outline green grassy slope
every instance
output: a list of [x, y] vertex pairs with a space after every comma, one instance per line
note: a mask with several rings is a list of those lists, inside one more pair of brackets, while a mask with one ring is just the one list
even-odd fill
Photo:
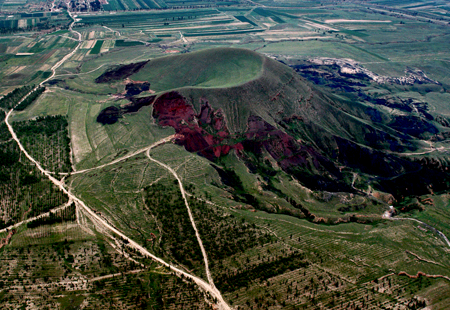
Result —
[[248, 50], [238, 49], [212, 49], [193, 53], [158, 58], [149, 62], [146, 66], [137, 73], [132, 76], [132, 79], [139, 80], [147, 80], [151, 82], [152, 89], [158, 92], [186, 86], [203, 87], [209, 88], [214, 87], [224, 88], [242, 84], [259, 77], [261, 73], [263, 60], [262, 56]]

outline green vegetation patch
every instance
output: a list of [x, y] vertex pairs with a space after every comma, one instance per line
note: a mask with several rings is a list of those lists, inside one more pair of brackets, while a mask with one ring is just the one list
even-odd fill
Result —
[[305, 267], [310, 264], [305, 259], [305, 254], [296, 251], [286, 255], [272, 259], [268, 259], [267, 262], [247, 266], [246, 270], [233, 274], [228, 274], [217, 277], [216, 284], [221, 291], [224, 292], [234, 291], [242, 287], [247, 287], [255, 280], [263, 281], [288, 271], [294, 270], [300, 267]]
[[44, 71], [42, 74], [42, 78], [45, 79], [46, 79], [52, 75], [52, 72], [50, 71]]
[[172, 258], [186, 266], [190, 269], [204, 269], [202, 254], [191, 223], [189, 217], [186, 206], [178, 187], [178, 182], [175, 180], [166, 184], [157, 183], [145, 188], [145, 202], [148, 212], [154, 215], [160, 229], [161, 235], [160, 250], [156, 246], [157, 242], [156, 237], [153, 241], [154, 250], [167, 252], [172, 256]]
[[15, 107], [15, 110], [19, 111], [23, 111], [24, 110], [30, 105], [45, 91], [45, 87], [38, 87], [32, 92]]
[[338, 31], [346, 34], [351, 35], [363, 38], [363, 37], [367, 37], [370, 35], [366, 33], [365, 30], [353, 30], [341, 29]]
[[[116, 40], [115, 42], [115, 46], [118, 47], [126, 47], [133, 46], [146, 45], [142, 42], [136, 41], [134, 41]], [[92, 55], [92, 50], [91, 53]]]
[[218, 15], [219, 12], [215, 9], [191, 9], [187, 10], [178, 10], [135, 12], [128, 12], [111, 15], [110, 14], [104, 15], [87, 15], [82, 17], [81, 23], [88, 24], [114, 24], [118, 25], [127, 24], [141, 24], [151, 22], [171, 20], [176, 20], [190, 16], [194, 16], [196, 18]]
[[85, 299], [86, 298], [82, 294], [70, 293], [69, 294], [63, 297], [58, 298], [58, 301], [60, 305], [61, 309], [77, 309]]
[[[0, 149], [0, 196], [4, 198], [4, 204], [2, 208], [3, 214], [0, 224], [1, 229], [7, 227], [24, 219], [35, 216], [48, 211], [66, 202], [68, 197], [44, 176], [40, 173], [34, 165], [29, 165], [26, 160], [24, 164], [20, 160], [21, 156], [19, 148], [15, 141], [7, 140], [11, 137], [6, 135]], [[0, 132], [7, 131], [5, 123], [0, 125]]]
[[24, 87], [17, 88], [0, 99], [0, 107], [7, 109], [10, 109], [16, 106], [19, 101], [27, 94], [32, 90], [34, 86], [22, 86]]
[[[31, 302], [40, 309], [44, 309], [51, 305], [63, 309], [75, 309], [85, 300], [95, 309], [106, 307], [112, 302], [120, 302], [121, 308], [140, 309], [166, 309], [168, 305], [175, 305], [175, 308], [192, 310], [197, 309], [210, 309], [206, 303], [202, 293], [194, 283], [188, 280], [178, 278], [151, 260], [144, 260], [145, 268], [129, 260], [112, 248], [103, 235], [98, 233], [88, 234], [80, 226], [69, 223], [62, 224], [42, 225], [36, 228], [25, 228], [25, 225], [18, 229], [12, 237], [9, 244], [0, 249], [0, 273], [2, 277], [0, 281], [1, 294], [0, 307], [19, 307], [25, 303]], [[9, 289], [16, 285], [17, 289]], [[88, 224], [84, 229], [90, 229]]]
[[[189, 204], [194, 213], [198, 228], [201, 233], [202, 240], [212, 264], [216, 264], [221, 265], [221, 260], [225, 258], [245, 251], [251, 248], [270, 242], [271, 238], [267, 233], [263, 233], [260, 229], [253, 225], [232, 215], [209, 206], [202, 200], [191, 198]], [[186, 190], [190, 192], [194, 188], [187, 185]]]
[[236, 15], [238, 16], [233, 16], [237, 19], [242, 22], [245, 22], [250, 24], [256, 27], [259, 26], [252, 21], [250, 20], [245, 16], [243, 15]]
[[138, 80], [148, 80], [151, 84], [151, 89], [158, 91], [167, 90], [184, 86], [205, 87], [229, 87], [247, 82], [258, 77], [261, 73], [262, 67], [262, 60], [261, 56], [253, 52], [246, 50], [245, 49], [213, 49], [192, 53], [158, 58], [149, 62], [136, 74], [132, 75], [132, 78]]
[[92, 49], [91, 48], [90, 54], [96, 54], [100, 53], [100, 51], [104, 41], [102, 40], [97, 40], [96, 43]]
[[68, 132], [68, 124], [67, 119], [63, 116], [48, 116], [46, 117], [40, 117], [35, 120], [13, 123], [14, 130], [26, 149], [44, 168], [56, 173], [63, 172], [69, 172], [72, 170], [70, 156], [70, 140]]
[[264, 29], [256, 29], [252, 30], [243, 30], [223, 31], [215, 31], [207, 32], [189, 33], [185, 33], [184, 35], [185, 37], [214, 36], [231, 35], [248, 33], [259, 32], [263, 32], [266, 30]]
[[66, 29], [63, 29], [56, 31], [50, 34], [53, 35], [59, 35], [69, 33], [70, 31]]
[[355, 45], [353, 45], [353, 47], [359, 50], [369, 54], [381, 60], [387, 61], [391, 61], [390, 60], [386, 58], [374, 53], [362, 48]]
[[59, 210], [55, 212], [52, 212], [47, 216], [36, 219], [27, 223], [27, 227], [30, 228], [34, 228], [43, 225], [49, 225], [66, 222], [72, 222], [76, 220], [76, 208], [74, 203], [71, 203], [69, 206], [63, 209]]
[[[261, 16], [270, 18], [276, 22], [279, 23], [285, 23], [285, 21], [281, 19], [281, 18], [276, 15], [278, 14], [273, 11], [258, 7], [258, 8], [255, 9], [254, 12]], [[286, 15], [285, 13], [284, 15]]]

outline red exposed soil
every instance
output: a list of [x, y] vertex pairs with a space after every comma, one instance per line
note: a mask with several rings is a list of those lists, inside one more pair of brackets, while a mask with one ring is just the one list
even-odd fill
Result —
[[258, 141], [260, 146], [264, 147], [267, 151], [278, 163], [284, 170], [288, 170], [293, 167], [299, 168], [298, 167], [307, 169], [310, 171], [325, 171], [329, 171], [336, 175], [340, 175], [338, 169], [331, 163], [310, 146], [306, 146], [298, 142], [294, 138], [283, 131], [274, 127], [259, 117], [255, 116], [250, 116], [248, 122], [248, 129], [246, 135], [248, 140], [253, 141]]
[[6, 238], [2, 238], [0, 241], [0, 249], [4, 246], [8, 244], [10, 239], [11, 239], [12, 235], [15, 234], [16, 230], [14, 229], [12, 229], [8, 234]]
[[200, 113], [196, 114], [192, 106], [186, 103], [186, 100], [178, 92], [169, 92], [159, 97], [154, 104], [153, 116], [158, 119], [159, 125], [173, 127], [179, 137], [176, 141], [178, 144], [182, 145], [190, 152], [196, 152], [209, 159], [212, 160], [221, 156], [229, 153], [231, 149], [242, 150], [243, 148], [240, 143], [234, 143], [226, 124], [222, 110], [214, 110], [207, 101], [202, 104]]
[[318, 155], [313, 149], [299, 144], [290, 136], [284, 132], [276, 128], [257, 116], [251, 116], [248, 121], [247, 139], [260, 141], [264, 147], [274, 159], [278, 161], [281, 167], [285, 169], [293, 165], [298, 166], [298, 165], [305, 166], [311, 164], [317, 169], [320, 165], [317, 159]]
[[419, 201], [423, 204], [434, 206], [434, 202], [432, 198], [422, 198], [424, 199], [419, 198]]
[[400, 276], [406, 276], [410, 278], [415, 279], [420, 278], [418, 277], [423, 276], [429, 278], [443, 278], [450, 281], [450, 278], [446, 276], [440, 275], [430, 275], [420, 271], [415, 275], [411, 275], [403, 271], [402, 271], [397, 274]]
[[249, 116], [247, 132], [236, 135], [230, 135], [222, 109], [214, 110], [205, 98], [197, 115], [191, 104], [187, 103], [185, 98], [177, 92], [173, 91], [162, 95], [154, 102], [153, 116], [158, 120], [159, 125], [173, 127], [179, 137], [177, 143], [184, 146], [187, 151], [197, 153], [212, 161], [228, 153], [234, 148], [241, 156], [245, 156], [242, 150], [256, 154], [262, 154], [265, 149], [282, 169], [289, 173], [293, 173], [300, 181], [314, 189], [323, 188], [335, 191], [352, 191], [338, 180], [343, 179], [335, 165], [312, 148], [301, 143], [283, 131], [273, 126], [258, 116]]

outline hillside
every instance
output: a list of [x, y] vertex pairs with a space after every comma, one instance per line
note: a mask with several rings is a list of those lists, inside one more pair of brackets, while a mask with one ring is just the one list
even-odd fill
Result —
[[[128, 81], [149, 82], [152, 90], [157, 92], [157, 96], [146, 96], [143, 91], [136, 97], [130, 97], [131, 103], [120, 109], [111, 107], [104, 110], [104, 114], [113, 113], [118, 117], [123, 113], [135, 112], [143, 105], [153, 104], [153, 116], [161, 126], [171, 126], [179, 136], [177, 141], [189, 151], [197, 153], [219, 165], [232, 149], [253, 173], [261, 174], [272, 182], [277, 181], [276, 170], [280, 169], [312, 190], [335, 192], [347, 192], [365, 196], [369, 187], [391, 194], [399, 202], [411, 194], [428, 194], [430, 184], [438, 191], [444, 191], [450, 178], [442, 169], [431, 169], [399, 156], [403, 152], [418, 151], [423, 145], [422, 141], [410, 133], [410, 126], [405, 126], [403, 131], [398, 125], [403, 120], [362, 102], [354, 102], [334, 95], [314, 86], [284, 64], [250, 51], [241, 49], [216, 48], [188, 54], [164, 57], [138, 64], [138, 70], [129, 70]], [[127, 65], [108, 69], [95, 80], [99, 83], [123, 82], [124, 77], [119, 74], [115, 80], [104, 80], [104, 77], [131, 67]], [[428, 125], [417, 128], [423, 134], [435, 134], [440, 125], [426, 120], [419, 120]], [[258, 160], [265, 152], [273, 164], [267, 165]], [[354, 173], [358, 174], [363, 187], [355, 187]]]

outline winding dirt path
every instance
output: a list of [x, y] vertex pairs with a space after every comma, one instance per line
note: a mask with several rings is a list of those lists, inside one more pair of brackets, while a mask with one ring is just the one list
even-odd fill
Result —
[[121, 34], [119, 31], [115, 30], [112, 29], [106, 26], [103, 26], [103, 28], [104, 28], [111, 31], [115, 34], [117, 33], [120, 38]]
[[185, 43], [188, 43], [188, 41], [183, 35], [180, 30], [179, 32], [181, 40]]
[[150, 156], [150, 149], [147, 149], [146, 155], [150, 160], [156, 163], [161, 166], [167, 170], [177, 179], [180, 189], [183, 198], [189, 215], [190, 220], [200, 247], [204, 259], [205, 269], [208, 281], [215, 290], [220, 294], [220, 293], [215, 287], [209, 268], [209, 264], [206, 252], [203, 245], [201, 238], [197, 229], [193, 216], [186, 197], [186, 193], [182, 184], [181, 180], [177, 174], [172, 168], [165, 164], [155, 159]]
[[423, 272], [419, 271], [416, 275], [411, 275], [406, 272], [402, 271], [401, 270], [398, 274], [398, 276], [406, 276], [412, 279], [416, 279], [422, 276], [429, 278], [442, 278], [447, 280], [450, 281], [450, 277], [442, 275], [433, 275], [427, 274]]
[[76, 76], [89, 74], [98, 70], [104, 66], [108, 65], [106, 64], [107, 63], [103, 64], [94, 69], [90, 70], [92, 71], [78, 73], [74, 73], [60, 74], [54, 76], [54, 77], [69, 76]]
[[[202, 279], [186, 272], [156, 256], [151, 253], [146, 249], [114, 227], [98, 215], [81, 200], [65, 188], [62, 182], [53, 177], [48, 171], [44, 170], [40, 164], [26, 151], [18, 138], [8, 120], [13, 110], [12, 108], [5, 119], [5, 122], [13, 138], [17, 143], [23, 154], [32, 162], [33, 162], [40, 171], [66, 194], [81, 207], [88, 218], [99, 226], [110, 232], [115, 234], [128, 242], [128, 246], [135, 249], [143, 256], [151, 258], [175, 272], [178, 276], [182, 275], [194, 281], [200, 288], [209, 293], [217, 300], [218, 309], [223, 310], [231, 309], [225, 301], [219, 291], [215, 288], [214, 284], [207, 283]], [[175, 172], [169, 167], [150, 158], [154, 161], [165, 167], [174, 174], [179, 181], [181, 190], [182, 188], [183, 197], [187, 203], [181, 182]], [[187, 204], [191, 221], [193, 221], [192, 215]], [[207, 269], [208, 281], [210, 278], [209, 269]], [[200, 239], [199, 241], [203, 252], [204, 250]], [[204, 257], [207, 264], [206, 253]], [[196, 223], [192, 222], [194, 228]], [[195, 228], [197, 236], [199, 234]]]
[[120, 162], [144, 152], [151, 150], [151, 149], [163, 144], [167, 143], [171, 141], [175, 138], [175, 135], [171, 135], [169, 136], [164, 138], [144, 148], [142, 148], [110, 162], [102, 165], [91, 168], [75, 171], [71, 173], [73, 175], [88, 172], [106, 167]]
[[[23, 102], [27, 97], [39, 87], [51, 79], [56, 75], [56, 70], [76, 52], [80, 47], [82, 43], [82, 38], [81, 33], [73, 30], [73, 26], [77, 20], [72, 16], [72, 12], [68, 12], [69, 15], [73, 20], [69, 27], [69, 31], [78, 35], [78, 45], [74, 49], [74, 50], [69, 53], [54, 65], [51, 67], [52, 75], [40, 83], [32, 90], [27, 94], [18, 102], [16, 106]], [[14, 108], [8, 112], [6, 117], [4, 121], [7, 125], [9, 130], [13, 136], [14, 140], [19, 141], [15, 133], [13, 134], [13, 130], [11, 126], [8, 122], [10, 116], [14, 109]], [[41, 166], [40, 170], [49, 174], [55, 173], [44, 169]], [[24, 150], [23, 146], [19, 143], [19, 147]], [[37, 163], [37, 161], [34, 162]]]
[[[82, 43], [82, 38], [81, 34], [77, 31], [73, 30], [73, 25], [74, 25], [76, 21], [74, 17], [72, 16], [72, 12], [68, 12], [69, 16], [71, 17], [73, 21], [70, 25], [69, 27], [69, 31], [78, 35], [78, 44], [74, 49], [73, 51], [69, 53], [59, 61], [51, 68], [52, 72], [52, 75], [40, 83], [39, 86], [40, 86], [54, 77], [56, 73], [56, 69], [57, 69], [75, 53], [80, 47]], [[27, 96], [23, 98], [24, 100]]]
[[39, 219], [50, 215], [51, 213], [64, 209], [70, 205], [73, 201], [73, 200], [69, 198], [69, 201], [65, 204], [61, 206], [55, 208], [49, 211], [50, 212], [43, 213], [39, 215], [17, 223], [0, 230], [0, 233], [3, 233], [7, 231], [18, 227], [24, 224], [26, 224], [37, 219]]
[[412, 218], [400, 218], [390, 217], [387, 219], [392, 220], [405, 220], [414, 221], [419, 223], [427, 227], [428, 227], [434, 231], [442, 238], [449, 248], [450, 248], [450, 242], [448, 238], [440, 231], [433, 227], [419, 220]]
[[[114, 227], [98, 215], [81, 200], [64, 187], [64, 183], [52, 176], [50, 172], [44, 169], [39, 162], [32, 157], [25, 149], [18, 138], [12, 126], [8, 121], [14, 109], [13, 107], [8, 113], [4, 121], [12, 137], [18, 145], [22, 153], [54, 184], [62, 191], [68, 195], [69, 199], [77, 204], [83, 209], [85, 215], [95, 224], [102, 228], [107, 232], [112, 233], [127, 241], [128, 246], [136, 250], [145, 257], [148, 257], [174, 271], [177, 276], [183, 276], [193, 281], [204, 291], [210, 294], [216, 301], [218, 310], [232, 310], [223, 298], [221, 294], [214, 285], [210, 275], [205, 252], [194, 223], [193, 218], [186, 200], [184, 190], [182, 186], [181, 181], [173, 170], [169, 167], [153, 159], [148, 155], [150, 159], [165, 167], [176, 177], [179, 182], [183, 197], [186, 203], [192, 223], [196, 232], [205, 260], [208, 279], [209, 283], [198, 277], [186, 272], [156, 256], [151, 253], [146, 249]], [[78, 38], [79, 43], [75, 49], [64, 57], [54, 65], [51, 69], [53, 73], [50, 77], [39, 84], [41, 85], [54, 77], [56, 69], [58, 68], [78, 50], [82, 42], [82, 38], [80, 33], [71, 29], [76, 21], [70, 12], [69, 14], [73, 21], [68, 29], [72, 32], [78, 34]], [[169, 142], [172, 137], [167, 137], [146, 148], [139, 150], [141, 152], [148, 151], [153, 147], [160, 144], [167, 138]], [[92, 169], [97, 169], [114, 163], [135, 155], [137, 151], [115, 161]], [[35, 90], [31, 90], [22, 100], [22, 101], [30, 95]]]

